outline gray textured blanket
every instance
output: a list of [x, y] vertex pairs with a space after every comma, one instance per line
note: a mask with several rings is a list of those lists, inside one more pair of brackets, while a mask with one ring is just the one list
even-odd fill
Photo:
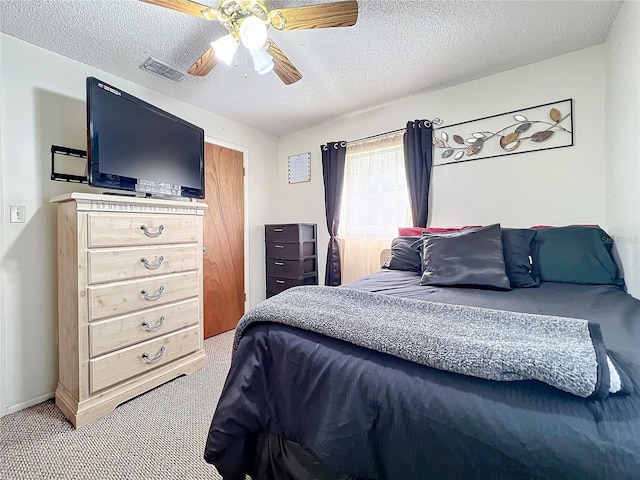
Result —
[[610, 367], [615, 378], [617, 373], [608, 359], [598, 325], [582, 320], [411, 300], [345, 288], [304, 286], [289, 289], [259, 304], [244, 315], [237, 327], [234, 346], [234, 351], [244, 331], [255, 322], [275, 322], [312, 331], [438, 369], [496, 381], [538, 380], [580, 397], [604, 398], [608, 394], [611, 380]]

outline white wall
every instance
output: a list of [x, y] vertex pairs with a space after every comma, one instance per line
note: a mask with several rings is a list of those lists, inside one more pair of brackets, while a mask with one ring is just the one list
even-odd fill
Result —
[[[441, 118], [446, 125], [569, 98], [574, 98], [574, 146], [552, 150], [505, 156], [433, 168], [430, 226], [500, 223], [512, 227], [526, 227], [537, 224], [564, 225], [574, 223], [595, 223], [606, 226], [604, 177], [605, 169], [604, 112], [605, 48], [601, 45], [436, 92], [410, 98], [373, 110], [346, 117], [300, 132], [279, 138], [279, 177], [272, 193], [278, 197], [276, 222], [317, 222], [319, 234], [319, 268], [323, 280], [328, 236], [325, 221], [320, 145], [337, 140], [352, 140], [405, 127], [408, 120]], [[308, 183], [287, 185], [287, 156], [308, 151], [312, 152], [312, 180]]]
[[606, 128], [606, 209], [609, 232], [613, 237], [622, 265], [629, 293], [640, 299], [640, 143], [638, 139], [640, 135], [640, 2], [624, 2], [606, 42]]
[[[264, 297], [264, 242], [263, 226], [270, 210], [270, 191], [263, 187], [276, 181], [277, 138], [165, 96], [114, 76], [2, 34], [0, 38], [0, 97], [2, 108], [0, 119], [3, 134], [0, 170], [2, 174], [1, 263], [0, 293], [2, 297], [0, 317], [2, 375], [0, 382], [1, 415], [51, 397], [57, 383], [57, 291], [55, 206], [48, 204], [49, 197], [78, 189], [88, 191], [89, 187], [50, 180], [50, 149], [52, 144], [86, 150], [85, 77], [95, 76], [117, 86], [130, 93], [204, 128], [207, 137], [223, 141], [227, 145], [236, 145], [247, 152], [247, 180], [250, 193], [247, 207], [249, 219], [249, 278], [248, 305], [252, 306]], [[21, 204], [27, 207], [27, 224], [9, 224], [9, 204]]]

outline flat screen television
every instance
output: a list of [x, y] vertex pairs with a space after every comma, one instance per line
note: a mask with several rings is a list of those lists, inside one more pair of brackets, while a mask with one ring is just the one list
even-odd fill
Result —
[[86, 81], [88, 149], [88, 166], [87, 179], [89, 185], [102, 188], [140, 192], [147, 196], [204, 198], [204, 133], [203, 129], [93, 77], [88, 77]]

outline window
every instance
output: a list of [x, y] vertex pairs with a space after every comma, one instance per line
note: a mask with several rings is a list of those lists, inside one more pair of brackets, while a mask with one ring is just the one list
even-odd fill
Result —
[[380, 269], [380, 252], [389, 247], [392, 239], [397, 236], [398, 227], [408, 225], [411, 221], [409, 198], [406, 183], [402, 131], [347, 145], [339, 237], [341, 241], [342, 283], [349, 282]]

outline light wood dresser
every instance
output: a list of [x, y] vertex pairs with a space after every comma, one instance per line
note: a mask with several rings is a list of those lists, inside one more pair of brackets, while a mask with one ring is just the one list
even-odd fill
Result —
[[56, 393], [56, 404], [74, 426], [78, 428], [110, 413], [119, 404], [180, 375], [193, 373], [207, 364], [203, 346], [203, 272], [202, 267], [204, 203], [79, 193], [71, 193], [51, 199], [57, 206], [59, 381]]

